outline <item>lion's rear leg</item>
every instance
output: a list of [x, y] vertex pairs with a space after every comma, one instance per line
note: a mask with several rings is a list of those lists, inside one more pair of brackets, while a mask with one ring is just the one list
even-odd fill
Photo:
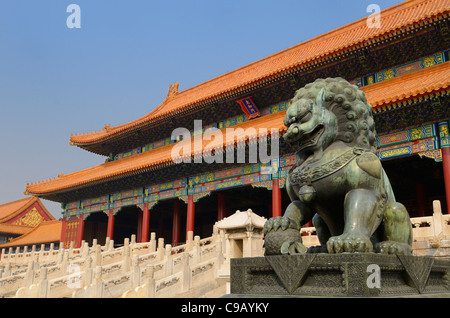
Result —
[[378, 197], [376, 191], [364, 189], [354, 189], [347, 193], [344, 202], [344, 216], [345, 224], [343, 234], [338, 236], [334, 236], [329, 239], [327, 243], [327, 248], [329, 253], [356, 252], [372, 252], [373, 246], [370, 237], [381, 222], [381, 216], [378, 215]]
[[412, 243], [412, 227], [408, 212], [407, 211], [403, 204], [396, 202], [387, 204], [386, 209], [383, 215], [383, 236], [382, 240], [376, 247], [377, 252], [388, 254], [405, 254], [407, 255], [412, 253], [411, 245]]
[[328, 240], [331, 236], [329, 229], [327, 225], [323, 219], [318, 215], [320, 214], [315, 214], [313, 218], [312, 219], [312, 223], [316, 230], [316, 231], [320, 245], [316, 246], [312, 246], [308, 248], [308, 253], [327, 253], [327, 247], [326, 245]]

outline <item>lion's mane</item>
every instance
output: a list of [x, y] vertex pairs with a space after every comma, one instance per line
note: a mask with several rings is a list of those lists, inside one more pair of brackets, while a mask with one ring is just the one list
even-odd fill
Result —
[[318, 94], [323, 87], [325, 90], [325, 107], [336, 116], [338, 124], [337, 131], [336, 140], [340, 140], [352, 146], [364, 148], [376, 154], [377, 153], [376, 142], [376, 134], [375, 125], [372, 113], [372, 106], [367, 101], [364, 92], [360, 90], [357, 86], [351, 84], [343, 78], [329, 78], [325, 79], [318, 79], [312, 83], [310, 83], [299, 89], [292, 100], [292, 102], [302, 99], [309, 99], [315, 102]]

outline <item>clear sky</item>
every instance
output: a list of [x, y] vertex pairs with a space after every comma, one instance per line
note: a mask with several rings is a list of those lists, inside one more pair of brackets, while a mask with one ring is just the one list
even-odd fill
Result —
[[[179, 81], [179, 91], [188, 88], [371, 14], [366, 8], [373, 3], [384, 9], [401, 2], [397, 0], [179, 0], [164, 1], [142, 0], [28, 0], [0, 0], [0, 204], [23, 198], [26, 184], [91, 167], [103, 163], [105, 158], [69, 145], [70, 134], [98, 130], [109, 124], [113, 126], [134, 120], [150, 112], [164, 100], [170, 84]], [[80, 7], [81, 28], [68, 28], [66, 20], [72, 14], [66, 10], [71, 3]], [[56, 218], [61, 217], [61, 204], [43, 200], [44, 204]]]

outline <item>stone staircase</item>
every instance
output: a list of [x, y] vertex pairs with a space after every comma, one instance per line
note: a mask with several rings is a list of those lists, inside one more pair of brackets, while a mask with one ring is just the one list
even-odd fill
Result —
[[217, 281], [215, 276], [224, 260], [222, 250], [223, 238], [216, 230], [213, 236], [203, 239], [189, 235], [186, 244], [174, 247], [164, 243], [163, 239], [156, 240], [154, 232], [149, 243], [135, 243], [135, 235], [130, 239], [126, 239], [123, 247], [113, 248], [114, 242], [109, 239], [103, 247], [95, 243], [90, 248], [86, 242], [78, 249], [73, 248], [45, 251], [27, 251], [19, 254], [3, 253], [0, 265], [0, 297], [13, 297], [60, 298], [64, 297], [83, 298], [105, 298], [128, 297], [207, 297], [207, 294], [220, 297], [225, 285]]

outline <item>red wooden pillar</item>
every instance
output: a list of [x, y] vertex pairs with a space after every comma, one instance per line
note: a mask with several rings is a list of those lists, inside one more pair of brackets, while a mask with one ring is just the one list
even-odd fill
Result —
[[82, 241], [84, 232], [84, 220], [83, 215], [80, 214], [79, 217], [76, 240], [75, 248], [80, 248], [81, 246]]
[[172, 246], [177, 246], [178, 243], [179, 245], [180, 239], [180, 202], [178, 199], [174, 201], [173, 210], [173, 217], [172, 236]]
[[281, 191], [279, 185], [279, 179], [272, 179], [272, 217], [282, 216], [281, 207]]
[[150, 213], [148, 207], [148, 203], [144, 203], [144, 207], [142, 219], [141, 241], [142, 242], [148, 242], [149, 238], [149, 225]]
[[114, 223], [114, 219], [115, 217], [113, 213], [113, 210], [110, 210], [108, 216], [107, 236], [108, 237], [112, 240], [113, 239]]
[[441, 149], [442, 153], [442, 157], [444, 180], [446, 197], [447, 209], [447, 213], [450, 214], [450, 147], [442, 147]]
[[218, 202], [217, 211], [218, 209], [217, 221], [219, 221], [225, 218], [226, 216], [226, 198], [224, 193], [218, 193]]
[[[67, 224], [66, 219], [64, 216], [62, 219], [62, 224], [60, 238], [60, 243], [64, 244], [65, 243], [66, 229]], [[65, 248], [67, 248], [66, 245]]]
[[193, 233], [194, 229], [195, 211], [195, 204], [193, 200], [193, 194], [188, 194], [188, 200], [187, 213], [186, 232], [186, 242], [188, 238], [188, 232], [192, 231]]

